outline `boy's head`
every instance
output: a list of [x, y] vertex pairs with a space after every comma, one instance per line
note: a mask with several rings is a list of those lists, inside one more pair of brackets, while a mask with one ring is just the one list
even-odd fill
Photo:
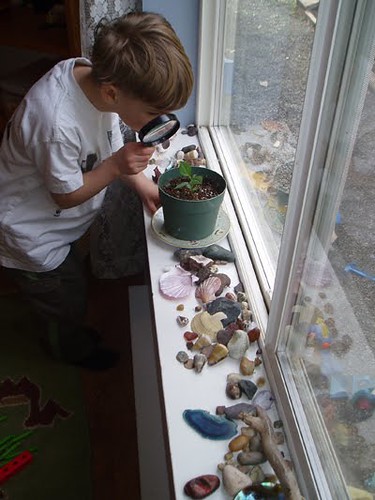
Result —
[[131, 13], [106, 23], [101, 22], [97, 28], [92, 53], [92, 75], [97, 83], [109, 83], [120, 89], [123, 93], [140, 100], [146, 104], [157, 114], [181, 108], [185, 105], [191, 93], [193, 85], [193, 74], [191, 64], [177, 35], [167, 20], [159, 14], [151, 13]]

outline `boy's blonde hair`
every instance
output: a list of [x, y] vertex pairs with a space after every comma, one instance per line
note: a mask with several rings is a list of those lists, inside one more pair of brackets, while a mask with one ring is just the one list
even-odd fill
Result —
[[151, 109], [158, 113], [178, 109], [185, 105], [191, 93], [193, 85], [193, 74], [191, 64], [179, 39], [171, 25], [163, 16], [153, 13], [143, 12], [127, 14], [110, 22], [100, 22], [96, 30], [91, 60], [93, 65], [93, 77], [99, 83], [111, 83], [127, 94], [139, 99], [149, 105]]

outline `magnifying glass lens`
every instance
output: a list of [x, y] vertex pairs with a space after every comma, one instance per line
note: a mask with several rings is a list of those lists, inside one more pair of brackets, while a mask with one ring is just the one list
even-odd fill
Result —
[[139, 137], [142, 143], [148, 146], [154, 146], [163, 143], [178, 131], [180, 124], [177, 118], [174, 114], [164, 114], [166, 115], [161, 115], [147, 123], [139, 132]]

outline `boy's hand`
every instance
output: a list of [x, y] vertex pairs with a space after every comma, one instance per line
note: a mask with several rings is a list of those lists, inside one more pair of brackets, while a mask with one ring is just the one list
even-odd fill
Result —
[[140, 198], [147, 211], [152, 215], [160, 206], [159, 192], [158, 187], [152, 180], [148, 178], [141, 172], [137, 175], [133, 175], [129, 176], [126, 175], [121, 177], [123, 181], [127, 183], [130, 187], [136, 191]]
[[155, 150], [155, 147], [148, 147], [138, 142], [129, 142], [117, 151], [112, 157], [116, 164], [120, 176], [125, 175], [134, 175], [139, 173], [146, 168], [151, 157]]

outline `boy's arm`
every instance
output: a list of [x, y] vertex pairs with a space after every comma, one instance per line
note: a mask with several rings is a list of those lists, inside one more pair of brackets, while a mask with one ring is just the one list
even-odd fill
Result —
[[142, 172], [135, 175], [122, 175], [120, 179], [124, 182], [135, 191], [136, 191], [140, 198], [143, 204], [149, 213], [153, 214], [160, 206], [160, 202], [158, 186]]
[[[83, 174], [83, 185], [78, 189], [72, 192], [63, 194], [51, 193], [52, 198], [61, 209], [66, 209], [78, 206], [94, 196], [107, 186], [114, 180], [122, 176], [130, 177], [135, 176], [144, 170], [147, 166], [149, 160], [154, 152], [154, 148], [146, 147], [139, 143], [128, 143], [107, 159], [103, 161], [100, 165], [91, 171]], [[134, 183], [138, 186], [138, 182]]]

